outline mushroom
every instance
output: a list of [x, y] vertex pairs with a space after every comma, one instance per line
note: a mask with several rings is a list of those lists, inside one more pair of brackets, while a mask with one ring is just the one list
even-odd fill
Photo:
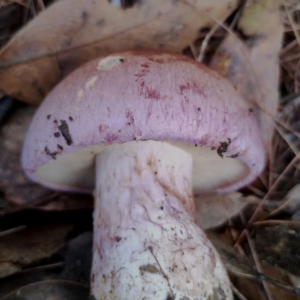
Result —
[[217, 252], [205, 235], [196, 218], [193, 195], [214, 191], [221, 193], [235, 190], [253, 181], [264, 167], [265, 156], [258, 128], [252, 111], [228, 82], [210, 69], [184, 56], [161, 52], [136, 50], [118, 53], [85, 64], [62, 81], [47, 97], [38, 110], [32, 121], [25, 142], [22, 157], [23, 168], [31, 179], [52, 188], [67, 191], [94, 192], [95, 203], [93, 259], [91, 281], [91, 292], [95, 299], [233, 299], [227, 272]]

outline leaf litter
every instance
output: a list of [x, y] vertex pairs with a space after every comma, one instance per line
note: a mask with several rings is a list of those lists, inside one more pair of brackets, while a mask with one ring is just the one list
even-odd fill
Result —
[[137, 5], [127, 10], [122, 10], [112, 5], [106, 0], [76, 0], [63, 0], [55, 3], [38, 16], [20, 31], [16, 35], [0, 52], [0, 88], [7, 94], [25, 102], [36, 104], [40, 102], [51, 89], [63, 78], [82, 64], [94, 58], [118, 51], [137, 48], [166, 50], [180, 52], [196, 39], [200, 28], [211, 26], [215, 22], [227, 16], [236, 6], [237, 0], [223, 0], [220, 6], [219, 0], [207, 1], [179, 0], [175, 1], [171, 0], [163, 1], [158, 0], [144, 1], [139, 1]]
[[[298, 158], [299, 131], [292, 115], [298, 112], [294, 106], [288, 114], [285, 109], [293, 104], [297, 97], [292, 95], [290, 100], [279, 100], [278, 54], [284, 75], [280, 82], [284, 87], [280, 89], [281, 95], [297, 93], [299, 85], [297, 58], [295, 52], [299, 51], [299, 35], [295, 29], [299, 24], [297, 0], [283, 3], [279, 14], [278, 8], [280, 1], [248, 1], [235, 12], [234, 16], [223, 22], [236, 7], [237, 1], [233, 1], [225, 9], [219, 6], [214, 12], [215, 1], [177, 1], [177, 8], [171, 8], [173, 4], [167, 1], [160, 7], [154, 0], [149, 4], [142, 2], [123, 12], [101, 0], [107, 16], [116, 15], [117, 22], [112, 22], [112, 18], [105, 24], [104, 37], [95, 37], [99, 32], [94, 28], [96, 20], [92, 12], [84, 24], [86, 16], [74, 7], [77, 18], [74, 22], [63, 24], [58, 17], [62, 15], [68, 20], [74, 20], [58, 7], [67, 7], [67, 0], [56, 3], [44, 12], [51, 18], [56, 4], [57, 23], [40, 22], [42, 13], [15, 36], [0, 54], [0, 78], [7, 76], [0, 87], [8, 94], [28, 103], [39, 103], [43, 97], [53, 86], [74, 69], [88, 60], [100, 55], [127, 48], [124, 41], [129, 40], [129, 47], [140, 47], [156, 49], [165, 49], [178, 52], [183, 50], [197, 57], [201, 56], [231, 81], [248, 102], [253, 103], [253, 109], [259, 120], [268, 146], [269, 164], [263, 176], [250, 186], [242, 191], [244, 195], [249, 195], [252, 200], [245, 208], [242, 195], [227, 195], [223, 204], [227, 211], [225, 216], [209, 214], [215, 222], [205, 224], [207, 228], [217, 226], [218, 243], [212, 238], [222, 257], [230, 273], [236, 295], [242, 299], [243, 295], [250, 299], [292, 299], [297, 290], [287, 278], [289, 271], [293, 271], [288, 263], [283, 265], [284, 269], [277, 270], [278, 260], [285, 261], [291, 250], [297, 255], [298, 238], [288, 236], [289, 230], [297, 233], [299, 227], [297, 221], [288, 221], [296, 215], [295, 206], [284, 206], [285, 201], [290, 201], [291, 196], [284, 197], [299, 181]], [[196, 7], [197, 5], [214, 8], [203, 22], [191, 25], [182, 21], [190, 18], [192, 24], [196, 18], [187, 7]], [[16, 189], [11, 188], [13, 197], [6, 191], [6, 197], [11, 201], [24, 204], [23, 209], [28, 207], [26, 193], [14, 193]], [[221, 203], [219, 196], [209, 196], [203, 207], [209, 212]], [[46, 201], [45, 209], [71, 209], [68, 202], [59, 202], [52, 204]], [[269, 237], [262, 227], [276, 228], [280, 234], [278, 238], [274, 229], [272, 248], [267, 242]], [[133, 21], [129, 22], [122, 14], [127, 11], [135, 15], [140, 23]], [[205, 33], [205, 27], [212, 28], [188, 49], [186, 47], [195, 41], [201, 28]], [[150, 5], [148, 24], [141, 21], [146, 5]], [[265, 276], [275, 279], [271, 284], [261, 284]], [[4, 215], [14, 212], [17, 207], [5, 208]], [[278, 258], [278, 253], [272, 249], [281, 246], [282, 257]], [[281, 48], [283, 27], [286, 40]], [[265, 252], [271, 265], [265, 266]], [[208, 61], [208, 49], [214, 52]], [[176, 25], [185, 23], [186, 28], [182, 29]], [[187, 15], [178, 12], [172, 15], [178, 8]], [[279, 123], [274, 125], [274, 121], [281, 121], [284, 126]], [[226, 225], [221, 224], [228, 218]], [[198, 8], [197, 14], [204, 8]], [[259, 271], [265, 274], [258, 276]], [[49, 28], [50, 23], [55, 30]], [[283, 209], [277, 210], [281, 204]], [[234, 243], [236, 250], [231, 248]], [[18, 169], [15, 174], [21, 174]]]

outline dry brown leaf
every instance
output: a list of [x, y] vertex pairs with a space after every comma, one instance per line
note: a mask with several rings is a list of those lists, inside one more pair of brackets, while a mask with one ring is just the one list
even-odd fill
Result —
[[23, 0], [0, 0], [0, 8], [16, 3], [20, 5], [27, 6], [26, 2]]
[[285, 3], [285, 0], [247, 0], [246, 6], [238, 23], [239, 29], [243, 30], [244, 33], [248, 36], [261, 35], [263, 32], [270, 36], [270, 28], [278, 29], [278, 26], [276, 27], [275, 21], [278, 21], [280, 26], [280, 17], [278, 20], [279, 14], [278, 16], [279, 11], [278, 10], [281, 4]]
[[12, 202], [20, 204], [25, 202], [29, 202], [45, 196], [50, 193], [50, 190], [41, 187], [41, 186], [34, 184], [27, 179], [22, 171], [20, 163], [20, 159], [24, 137], [35, 110], [34, 108], [26, 107], [19, 107], [11, 117], [0, 129], [0, 188], [5, 194], [7, 199]]
[[229, 34], [217, 52], [210, 66], [220, 72], [223, 76], [227, 77], [240, 93], [243, 97], [254, 109], [259, 121], [264, 142], [269, 151], [273, 135], [273, 121], [272, 117], [276, 116], [279, 95], [278, 91], [279, 83], [279, 50], [280, 52], [283, 33], [283, 27], [280, 16], [278, 4], [279, 0], [267, 0], [251, 1], [247, 2], [245, 9], [239, 23], [239, 28], [247, 37], [245, 42], [240, 39], [232, 33]]
[[[226, 242], [224, 236], [217, 235], [211, 232], [206, 232], [209, 238], [218, 251], [226, 268], [229, 272], [230, 278], [233, 285], [249, 300], [263, 299], [268, 300], [268, 299], [263, 290], [261, 283], [261, 279], [257, 279], [259, 275], [252, 260], [239, 254], [234, 247]], [[263, 275], [273, 281], [273, 284], [268, 284], [270, 290], [273, 298], [273, 300], [292, 299], [298, 299], [291, 291], [293, 288], [291, 280], [289, 278], [289, 273], [284, 270], [275, 267], [263, 261], [261, 265]], [[277, 286], [279, 284], [285, 285], [286, 289]]]
[[41, 13], [12, 39], [9, 43], [0, 53], [0, 87], [5, 93], [23, 101], [38, 104], [45, 96], [62, 78], [81, 65], [91, 59], [116, 51], [137, 48], [161, 49], [178, 52], [182, 50], [196, 39], [199, 29], [209, 26], [221, 20], [236, 7], [237, 0], [212, 0], [208, 1], [196, 0], [156, 0], [140, 1], [131, 9], [122, 10], [112, 5], [106, 0], [64, 0], [53, 4], [50, 8]]
[[[267, 300], [269, 299], [265, 293], [262, 285], [260, 280], [255, 279], [230, 273], [230, 277], [231, 281], [234, 286], [243, 293], [247, 300]], [[287, 273], [285, 271], [270, 265], [263, 261], [262, 266], [263, 275], [277, 282], [274, 284], [281, 284], [292, 290], [292, 284]], [[268, 284], [269, 289], [273, 300], [284, 300], [282, 299], [296, 300], [299, 298], [290, 291], [272, 284]]]
[[48, 258], [62, 248], [65, 244], [67, 236], [73, 228], [73, 224], [62, 224], [58, 225], [53, 224], [51, 225], [42, 225], [29, 227], [22, 231], [6, 236], [0, 237], [0, 272], [1, 278], [8, 276], [33, 263], [43, 259]]
[[283, 206], [284, 210], [290, 214], [295, 214], [299, 209], [300, 211], [300, 186], [298, 183], [295, 187], [290, 190], [286, 197], [287, 200], [286, 201]]
[[257, 274], [256, 270], [253, 267], [249, 262], [246, 257], [244, 257], [238, 253], [236, 249], [231, 245], [227, 243], [223, 237], [212, 232], [208, 231], [206, 233], [209, 239], [213, 244], [217, 250], [220, 255], [225, 266], [227, 270], [240, 276], [244, 276], [254, 278]]
[[1, 298], [0, 300], [14, 300], [19, 299], [42, 300], [60, 300], [64, 299], [73, 300], [89, 300], [89, 290], [88, 286], [79, 283], [63, 280], [45, 280], [47, 281], [38, 282], [22, 287], [11, 293]]
[[287, 221], [277, 225], [261, 226], [254, 226], [255, 241], [257, 252], [261, 260], [265, 260], [272, 265], [281, 267], [282, 268], [297, 276], [300, 276], [300, 271], [299, 267], [300, 263], [300, 241], [299, 237], [300, 233], [300, 227], [294, 224], [292, 224]]
[[202, 195], [195, 198], [196, 214], [201, 226], [205, 229], [216, 227], [221, 225], [225, 222], [230, 218], [236, 215], [251, 201], [257, 199], [253, 196], [245, 197], [240, 193], [234, 192], [224, 195], [216, 195], [218, 194], [210, 195]]
[[[46, 261], [42, 261], [41, 264], [36, 264], [12, 276], [0, 279], [0, 298], [13, 292], [22, 289], [23, 287], [47, 280], [53, 280], [62, 279], [87, 285], [90, 283], [90, 274], [92, 259], [92, 231], [84, 232], [72, 239], [68, 241], [68, 244], [52, 258]], [[86, 221], [81, 220], [76, 223], [81, 226]], [[77, 232], [78, 227], [76, 226], [75, 232]], [[69, 297], [59, 299], [70, 299]], [[43, 298], [38, 300], [45, 300]]]

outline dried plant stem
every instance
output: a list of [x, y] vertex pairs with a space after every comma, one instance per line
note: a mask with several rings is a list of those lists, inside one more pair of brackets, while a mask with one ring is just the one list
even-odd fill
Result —
[[274, 126], [277, 131], [283, 139], [288, 145], [290, 148], [294, 153], [296, 155], [298, 154], [299, 150], [295, 144], [290, 142], [286, 135], [280, 127], [275, 123]]
[[60, 193], [56, 192], [53, 193], [40, 199], [38, 199], [29, 203], [26, 203], [22, 205], [20, 205], [16, 207], [5, 209], [0, 211], [0, 217], [7, 215], [16, 213], [29, 208], [35, 207], [39, 205], [44, 204], [55, 199]]
[[[283, 177], [287, 172], [291, 170], [291, 169], [295, 164], [300, 157], [300, 152], [299, 152], [288, 165], [285, 169], [280, 175], [271, 187], [264, 197], [260, 203], [257, 207], [252, 216], [248, 222], [248, 224], [252, 223], [256, 220], [258, 216], [262, 206], [264, 205], [267, 200], [267, 199], [275, 189], [280, 182]], [[246, 229], [244, 229], [240, 235], [238, 239], [235, 244], [235, 248], [237, 244], [241, 242], [242, 239], [244, 238]]]
[[298, 33], [297, 26], [295, 23], [295, 22], [291, 14], [288, 10], [286, 3], [284, 6], [285, 7], [285, 11], [291, 26], [293, 30], [297, 41], [299, 46], [300, 46], [300, 37]]
[[25, 273], [33, 272], [43, 270], [49, 270], [63, 267], [65, 264], [65, 262], [59, 262], [55, 263], [52, 263], [52, 264], [37, 266], [39, 267], [34, 267], [22, 270], [20, 273], [24, 274]]
[[[256, 269], [258, 272], [262, 274], [263, 272], [254, 244], [252, 239], [249, 233], [248, 229], [245, 229], [245, 233], [247, 238], [247, 241], [249, 245], [253, 259], [255, 263]], [[269, 300], [273, 300], [270, 290], [268, 286], [264, 281], [263, 283], [264, 289], [267, 296]], [[243, 213], [241, 211], [240, 216], [241, 220], [245, 227], [246, 223], [246, 220]]]
[[40, 9], [41, 10], [45, 10], [45, 6], [43, 0], [37, 0], [37, 3]]
[[243, 295], [242, 295], [238, 289], [231, 284], [231, 288], [234, 294], [241, 300], [247, 300], [247, 298]]
[[300, 152], [298, 152], [298, 153], [288, 165], [285, 169], [280, 175], [271, 187], [264, 197], [261, 202], [256, 209], [249, 221], [249, 223], [253, 223], [256, 219], [258, 215], [261, 208], [264, 204], [267, 199], [275, 189], [280, 182], [282, 178], [287, 172], [291, 170], [291, 169], [295, 164], [300, 157]]
[[271, 225], [282, 225], [280, 224], [287, 225], [293, 225], [300, 226], [300, 221], [296, 221], [282, 220], [264, 220], [260, 221], [257, 221], [249, 225], [250, 226], [254, 226]]
[[[211, 38], [216, 31], [220, 26], [224, 27], [224, 23], [225, 21], [232, 12], [232, 9], [229, 13], [224, 16], [223, 16], [222, 20], [219, 21], [221, 22], [216, 22], [210, 29], [208, 33], [206, 35], [201, 45], [198, 57], [197, 56], [197, 61], [200, 62], [202, 62], [204, 58], [205, 54], [205, 51]], [[237, 16], [239, 16], [239, 14], [237, 14], [237, 15], [233, 22], [232, 26], [230, 26], [230, 28], [235, 24], [237, 20]]]
[[26, 225], [23, 225], [13, 228], [3, 231], [0, 232], [0, 238], [14, 233], [21, 231], [26, 229], [27, 227]]

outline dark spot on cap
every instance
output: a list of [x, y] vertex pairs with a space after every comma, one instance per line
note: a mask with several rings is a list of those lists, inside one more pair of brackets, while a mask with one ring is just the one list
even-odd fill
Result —
[[146, 90], [144, 94], [146, 97], [147, 98], [152, 99], [159, 100], [161, 97], [160, 93], [156, 90], [152, 88], [146, 88]]
[[120, 236], [116, 236], [115, 239], [118, 243], [122, 238]]
[[162, 210], [165, 208], [162, 206], [159, 208]]
[[56, 138], [60, 137], [60, 132], [55, 132], [54, 135]]
[[47, 114], [47, 116], [48, 121], [51, 117], [50, 113], [48, 116]]
[[237, 153], [227, 157], [231, 158], [237, 158], [239, 156], [239, 152]]
[[72, 121], [73, 121], [73, 117], [71, 116], [69, 116], [69, 120]]
[[51, 152], [48, 148], [46, 145], [44, 150], [45, 152], [48, 156], [52, 156], [50, 157], [55, 160], [56, 159], [57, 151]]
[[124, 58], [120, 58], [119, 60], [122, 64], [124, 62]]
[[199, 145], [195, 144], [195, 148], [196, 147]]
[[57, 120], [52, 121], [56, 124], [57, 124]]
[[249, 108], [249, 112], [253, 112], [253, 109], [251, 108]]
[[105, 141], [109, 143], [111, 143], [118, 139], [118, 136], [112, 133], [108, 133], [105, 137]]
[[127, 112], [126, 110], [126, 117], [128, 121], [129, 124], [134, 124], [134, 117], [132, 111], [128, 110]]
[[62, 151], [64, 150], [63, 146], [62, 146], [58, 144], [57, 145], [58, 149]]
[[188, 82], [187, 84], [183, 84], [179, 86], [179, 88], [181, 95], [186, 94], [184, 93], [190, 92], [203, 96], [205, 96], [204, 90], [200, 88], [196, 82]]
[[58, 130], [59, 129], [67, 144], [67, 145], [71, 145], [73, 143], [72, 138], [70, 134], [68, 125], [66, 121], [65, 120], [61, 120], [61, 125], [58, 126]]
[[87, 21], [88, 17], [89, 19], [89, 14], [85, 11], [83, 11], [81, 16], [84, 21]]
[[231, 143], [231, 139], [230, 138], [226, 139], [229, 141], [225, 142], [220, 142], [220, 146], [217, 148], [217, 152], [220, 157], [223, 158], [223, 153], [227, 152], [228, 148]]
[[199, 107], [196, 109], [199, 111], [201, 111], [201, 108]]

